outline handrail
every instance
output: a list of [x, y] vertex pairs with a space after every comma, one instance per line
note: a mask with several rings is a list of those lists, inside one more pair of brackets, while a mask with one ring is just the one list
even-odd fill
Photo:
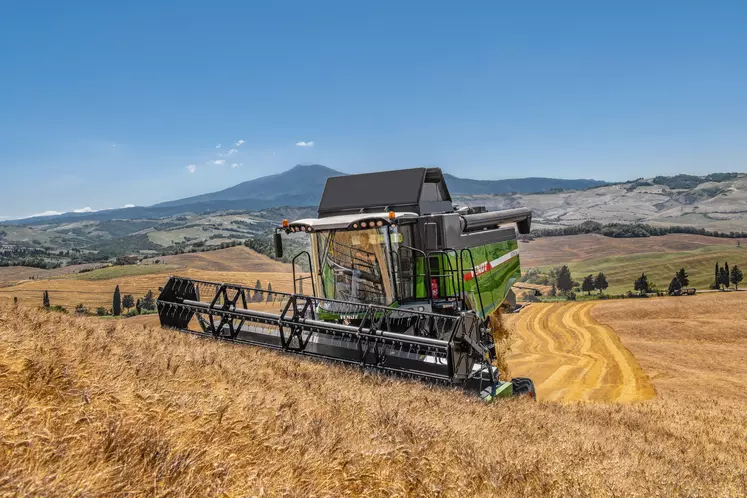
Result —
[[[486, 315], [483, 302], [482, 297], [479, 286], [479, 282], [476, 268], [474, 263], [474, 259], [470, 248], [465, 248], [460, 251], [460, 258], [463, 262], [465, 250], [469, 256], [471, 266], [474, 277], [475, 284], [480, 306], [480, 313], [481, 318], [485, 319]], [[462, 269], [464, 274], [464, 264]]]
[[299, 277], [299, 280], [310, 279], [312, 286], [312, 295], [317, 296], [315, 285], [315, 280], [313, 274], [313, 268], [311, 256], [308, 251], [300, 251], [292, 260], [292, 265], [294, 288], [294, 293], [297, 294], [298, 290], [296, 287], [296, 261], [301, 255], [306, 255], [308, 261], [309, 267], [309, 277]]

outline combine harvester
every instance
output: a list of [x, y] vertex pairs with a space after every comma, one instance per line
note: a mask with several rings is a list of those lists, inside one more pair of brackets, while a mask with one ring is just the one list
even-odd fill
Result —
[[[531, 212], [524, 208], [493, 212], [477, 207], [454, 208], [440, 168], [413, 169], [328, 178], [318, 210], [318, 218], [284, 222], [275, 232], [276, 255], [282, 257], [282, 234], [309, 234], [311, 251], [303, 251], [293, 258], [294, 293], [277, 292], [243, 286], [171, 277], [157, 299], [161, 326], [230, 341], [266, 347], [287, 352], [342, 362], [377, 371], [415, 377], [476, 392], [485, 400], [525, 394], [535, 397], [533, 381], [522, 377], [503, 383], [492, 361], [496, 356], [489, 315], [513, 296], [511, 286], [520, 275], [517, 235], [530, 233]], [[296, 273], [296, 268], [305, 267], [307, 273]]]

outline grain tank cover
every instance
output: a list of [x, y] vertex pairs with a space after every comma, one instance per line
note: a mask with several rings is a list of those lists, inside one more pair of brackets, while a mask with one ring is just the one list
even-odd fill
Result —
[[442, 213], [453, 211], [453, 205], [440, 168], [415, 168], [410, 169], [334, 177], [328, 178], [318, 209], [319, 218], [362, 212], [405, 211], [420, 214]]

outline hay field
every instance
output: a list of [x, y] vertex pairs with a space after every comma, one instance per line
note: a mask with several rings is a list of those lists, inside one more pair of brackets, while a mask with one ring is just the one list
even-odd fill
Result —
[[[74, 495], [137, 494], [183, 496], [295, 495], [300, 496], [349, 495], [379, 496], [406, 495], [486, 496], [649, 495], [743, 496], [747, 491], [747, 381], [737, 377], [727, 397], [718, 389], [701, 388], [693, 400], [682, 396], [676, 387], [653, 375], [658, 395], [652, 400], [630, 404], [580, 403], [563, 404], [514, 400], [485, 405], [468, 395], [412, 382], [363, 374], [352, 368], [314, 362], [266, 350], [207, 341], [186, 335], [122, 321], [105, 321], [0, 305], [0, 428], [0, 495]], [[710, 363], [687, 364], [690, 377], [697, 379], [715, 367]], [[698, 337], [686, 337], [681, 349], [694, 356], [699, 348]], [[682, 368], [679, 356], [663, 355], [659, 367]], [[643, 334], [650, 343], [673, 341], [664, 334]], [[732, 330], [730, 348], [744, 338]], [[591, 313], [599, 319], [599, 311], [612, 303], [600, 303]], [[651, 302], [630, 301], [631, 306], [650, 306]], [[650, 360], [640, 360], [645, 370]]]

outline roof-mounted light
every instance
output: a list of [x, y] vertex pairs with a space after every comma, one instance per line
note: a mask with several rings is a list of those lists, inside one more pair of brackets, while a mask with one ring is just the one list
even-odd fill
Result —
[[393, 211], [389, 211], [388, 216], [388, 217], [390, 220], [394, 220], [396, 217], [396, 213]]
[[289, 227], [289, 220], [285, 219], [283, 220], [282, 221], [282, 227], [287, 228]]

